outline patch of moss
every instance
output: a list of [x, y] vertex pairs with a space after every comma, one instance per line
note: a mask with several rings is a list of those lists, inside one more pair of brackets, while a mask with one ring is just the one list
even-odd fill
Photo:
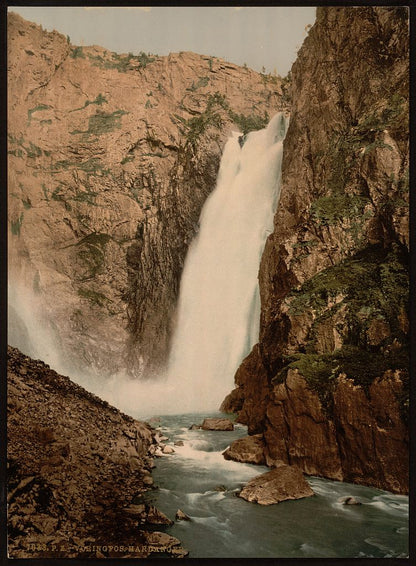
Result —
[[35, 112], [47, 110], [52, 108], [50, 105], [40, 104], [35, 107], [31, 109], [28, 110], [28, 123], [30, 123], [31, 122], [32, 116]]
[[74, 59], [79, 58], [84, 58], [85, 60], [85, 55], [83, 51], [83, 47], [82, 46], [78, 46], [76, 47], [71, 49], [70, 56], [70, 57]]
[[353, 219], [354, 218], [361, 218], [364, 211], [365, 206], [370, 203], [370, 198], [359, 195], [352, 195], [344, 193], [320, 197], [312, 202], [310, 212], [314, 221], [321, 225], [329, 226], [345, 218]]
[[105, 306], [112, 301], [108, 298], [102, 293], [89, 289], [78, 288], [78, 295], [83, 298], [87, 299], [91, 303], [101, 307]]
[[49, 199], [48, 191], [44, 183], [42, 183], [41, 186], [44, 196], [46, 201], [50, 200]]
[[[289, 308], [290, 315], [295, 316], [309, 310], [313, 311], [313, 322], [308, 335], [304, 353], [295, 354], [288, 362], [275, 379], [279, 381], [284, 379], [288, 368], [297, 368], [304, 376], [311, 388], [317, 391], [324, 406], [330, 411], [332, 390], [336, 376], [343, 372], [366, 390], [375, 377], [380, 377], [387, 369], [409, 371], [408, 337], [403, 333], [398, 315], [408, 310], [409, 290], [408, 263], [407, 252], [398, 244], [393, 244], [388, 251], [380, 246], [371, 246], [340, 263], [322, 271], [288, 296], [292, 298]], [[327, 354], [318, 354], [316, 350], [317, 338], [326, 319], [332, 318], [342, 307], [344, 320], [337, 330], [342, 335], [343, 345], [341, 349]], [[369, 343], [368, 330], [374, 320], [384, 320], [389, 327], [389, 335], [376, 346]], [[408, 403], [408, 392], [405, 388], [400, 402], [404, 413]], [[332, 300], [337, 296], [337, 304], [332, 304]]]
[[25, 209], [28, 210], [32, 208], [32, 204], [30, 198], [28, 197], [26, 201], [26, 199], [22, 199], [22, 202]]
[[100, 93], [97, 96], [94, 100], [90, 101], [90, 100], [85, 101], [84, 105], [83, 106], [70, 111], [71, 112], [79, 111], [84, 109], [90, 105], [94, 104], [100, 106], [105, 103], [108, 103], [107, 99]]
[[393, 150], [392, 146], [383, 142], [379, 140], [375, 140], [375, 141], [365, 147], [364, 155], [372, 151], [377, 148], [386, 148], [390, 150], [391, 151]]
[[108, 175], [110, 171], [109, 169], [104, 169], [103, 163], [101, 159], [94, 157], [82, 162], [80, 161], [63, 160], [53, 163], [53, 171], [65, 170], [74, 169], [79, 169], [85, 171], [89, 175], [95, 175], [99, 172], [104, 175]]
[[93, 232], [80, 240], [77, 244], [81, 249], [77, 252], [78, 257], [81, 259], [88, 269], [89, 273], [85, 279], [94, 278], [104, 265], [105, 259], [105, 252], [107, 243], [112, 239], [109, 234]]
[[28, 158], [37, 158], [41, 156], [42, 154], [42, 149], [31, 142], [29, 142], [29, 146], [24, 148], [26, 152]]
[[24, 157], [24, 153], [22, 149], [18, 148], [15, 148], [17, 149], [7, 151], [9, 152], [7, 153], [14, 156], [20, 158]]
[[14, 221], [12, 219], [11, 224], [11, 231], [13, 235], [21, 236], [20, 235], [21, 228], [23, 221], [24, 215], [23, 211], [18, 218]]
[[83, 131], [81, 130], [76, 130], [69, 132], [72, 134], [85, 134], [89, 135], [93, 134], [97, 135], [101, 135], [121, 128], [121, 117], [129, 112], [122, 110], [117, 110], [113, 113], [97, 112], [96, 114], [89, 117], [88, 129]]
[[299, 353], [286, 358], [287, 365], [273, 378], [273, 383], [285, 382], [288, 369], [297, 369], [305, 379], [309, 387], [318, 394], [324, 411], [330, 418], [333, 413], [333, 393], [335, 389], [337, 376], [344, 374], [356, 384], [362, 387], [364, 391], [368, 396], [369, 387], [377, 377], [382, 377], [387, 370], [401, 370], [403, 374], [403, 390], [399, 400], [404, 414], [408, 405], [409, 392], [407, 378], [409, 366], [408, 350], [404, 347], [399, 350], [391, 352], [385, 355], [379, 352], [373, 352], [351, 345], [345, 345], [340, 349], [328, 354], [307, 354]]
[[[343, 303], [347, 305], [350, 315], [350, 323], [359, 318], [358, 314], [364, 308], [380, 313], [389, 323], [393, 332], [398, 332], [397, 313], [402, 309], [407, 310], [409, 288], [408, 267], [406, 254], [399, 245], [393, 245], [389, 251], [377, 245], [370, 246], [349, 258], [320, 272], [302, 285], [300, 289], [292, 291], [288, 296], [292, 299], [289, 308], [292, 315], [300, 314], [307, 309], [313, 309], [317, 315], [328, 308], [329, 300], [337, 296], [344, 296]], [[362, 321], [356, 323], [362, 326]]]
[[206, 77], [199, 77], [197, 81], [195, 82], [193, 81], [191, 86], [186, 89], [188, 91], [194, 92], [200, 88], [203, 87], [207, 86], [209, 83], [209, 77], [204, 76]]
[[240, 129], [244, 135], [248, 134], [251, 131], [259, 130], [265, 128], [268, 123], [270, 118], [267, 112], [265, 111], [263, 116], [254, 114], [250, 115], [239, 114], [234, 112], [230, 110], [229, 115], [233, 121]]
[[112, 51], [111, 55], [111, 59], [105, 59], [101, 56], [87, 55], [93, 61], [93, 65], [106, 69], [116, 69], [120, 72], [126, 72], [135, 68], [131, 63], [135, 63], [140, 68], [146, 68], [147, 65], [155, 60], [151, 55], [141, 51], [138, 56], [133, 55], [131, 52], [126, 55], [120, 55]]
[[134, 160], [134, 155], [130, 154], [131, 155], [128, 155], [122, 159], [121, 164], [123, 165]]

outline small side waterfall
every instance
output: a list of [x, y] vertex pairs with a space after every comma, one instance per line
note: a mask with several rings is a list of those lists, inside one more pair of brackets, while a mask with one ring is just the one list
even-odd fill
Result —
[[234, 133], [225, 146], [216, 187], [204, 206], [200, 219], [200, 230], [189, 250], [181, 282], [176, 331], [173, 340], [168, 369], [167, 391], [180, 412], [204, 410], [217, 410], [222, 400], [233, 387], [233, 377], [240, 363], [258, 340], [260, 309], [258, 282], [258, 269], [266, 238], [273, 228], [273, 218], [279, 197], [283, 140], [286, 132], [287, 123], [283, 114], [279, 113], [273, 118], [265, 129], [250, 133], [243, 144], [239, 133]]

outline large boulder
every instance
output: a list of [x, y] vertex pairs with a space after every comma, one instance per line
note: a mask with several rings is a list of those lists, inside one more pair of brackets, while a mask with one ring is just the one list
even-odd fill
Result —
[[228, 419], [224, 418], [205, 418], [201, 426], [202, 430], [223, 431], [230, 431], [234, 430], [234, 426], [232, 422]]
[[227, 460], [233, 460], [239, 462], [262, 465], [266, 464], [264, 452], [265, 443], [264, 445], [263, 435], [257, 435], [249, 436], [235, 440], [223, 453], [224, 458]]
[[292, 499], [298, 499], [314, 495], [313, 491], [307, 482], [299, 468], [284, 464], [266, 473], [252, 479], [243, 489], [238, 496], [250, 502], [256, 502], [262, 505], [269, 505]]

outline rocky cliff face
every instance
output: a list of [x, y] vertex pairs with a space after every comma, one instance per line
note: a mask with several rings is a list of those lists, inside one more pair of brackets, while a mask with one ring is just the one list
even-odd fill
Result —
[[145, 503], [144, 495], [153, 485], [151, 470], [154, 466], [151, 454], [157, 446], [157, 436], [148, 424], [132, 419], [54, 371], [42, 362], [33, 360], [13, 348], [8, 349], [8, 549], [10, 558], [99, 558], [146, 557], [152, 554], [183, 557], [186, 553], [176, 538], [158, 530], [173, 523], [154, 507]]
[[316, 21], [302, 47], [291, 73], [292, 112], [290, 125], [284, 145], [281, 198], [275, 218], [275, 230], [267, 241], [259, 273], [262, 304], [260, 340], [235, 374], [237, 387], [224, 402], [223, 409], [239, 411], [239, 421], [249, 425], [249, 433], [263, 433], [269, 465], [279, 459], [302, 468], [307, 473], [371, 485], [403, 493], [408, 489], [408, 441], [406, 421], [408, 408], [408, 196], [408, 14], [406, 8], [365, 7], [318, 8]]
[[157, 370], [166, 360], [182, 268], [188, 246], [197, 229], [199, 214], [206, 197], [214, 187], [223, 144], [232, 129], [260, 128], [282, 105], [281, 79], [233, 65], [220, 59], [184, 52], [161, 57], [144, 53], [119, 55], [98, 47], [75, 47], [61, 33], [48, 33], [11, 12], [8, 19], [9, 107], [9, 270], [12, 289], [24, 288], [12, 298], [12, 333], [24, 334], [19, 322], [31, 310], [52, 335], [64, 357], [64, 366], [82, 370], [89, 366], [111, 374], [125, 367], [135, 376]]

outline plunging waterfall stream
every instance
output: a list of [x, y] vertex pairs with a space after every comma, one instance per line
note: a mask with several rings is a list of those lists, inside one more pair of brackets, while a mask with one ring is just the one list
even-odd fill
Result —
[[215, 410], [233, 386], [233, 378], [239, 364], [258, 340], [260, 305], [257, 276], [261, 256], [267, 236], [273, 229], [273, 218], [279, 195], [283, 139], [286, 131], [286, 118], [279, 112], [265, 129], [250, 133], [245, 141], [239, 133], [234, 133], [225, 146], [219, 172], [217, 186], [205, 204], [200, 217], [200, 231], [189, 250], [181, 282], [177, 326], [169, 361], [168, 386], [184, 394], [179, 401], [182, 411]]

